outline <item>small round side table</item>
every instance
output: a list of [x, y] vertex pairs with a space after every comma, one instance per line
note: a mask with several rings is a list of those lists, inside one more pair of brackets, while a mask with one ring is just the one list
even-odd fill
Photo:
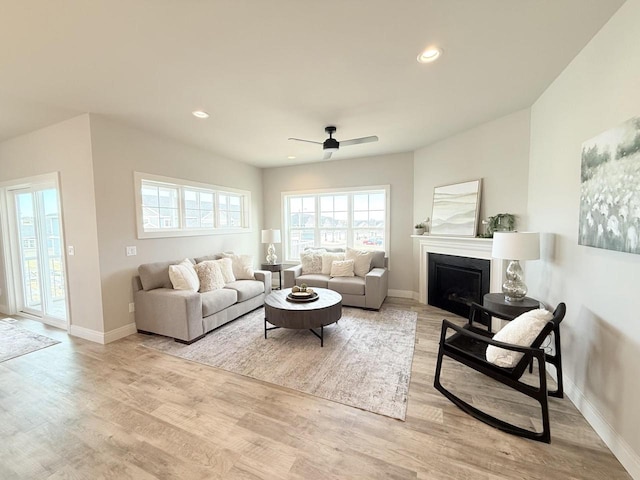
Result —
[[540, 303], [539, 301], [529, 297], [524, 297], [522, 301], [516, 302], [512, 302], [506, 301], [503, 293], [489, 293], [484, 295], [483, 301], [483, 305], [489, 309], [515, 318], [525, 312], [535, 309], [540, 308]]
[[279, 275], [279, 290], [282, 290], [282, 274], [283, 264], [281, 263], [272, 264], [268, 263], [262, 263], [261, 265], [261, 269], [273, 272], [277, 272]]

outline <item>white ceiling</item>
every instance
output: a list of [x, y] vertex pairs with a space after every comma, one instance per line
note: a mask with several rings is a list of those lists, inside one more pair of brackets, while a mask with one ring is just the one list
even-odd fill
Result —
[[[87, 112], [101, 113], [122, 122], [205, 148], [220, 155], [264, 167], [319, 161], [322, 157], [321, 146], [287, 141], [288, 136], [323, 141], [325, 125], [337, 125], [337, 140], [378, 134], [380, 142], [342, 148], [332, 159], [340, 159], [414, 150], [467, 128], [531, 105], [618, 8], [624, 0], [89, 0], [0, 0], [0, 141]], [[446, 51], [438, 62], [425, 65], [415, 62], [420, 50], [435, 43]], [[190, 112], [198, 107], [211, 113], [210, 120], [196, 120]]]

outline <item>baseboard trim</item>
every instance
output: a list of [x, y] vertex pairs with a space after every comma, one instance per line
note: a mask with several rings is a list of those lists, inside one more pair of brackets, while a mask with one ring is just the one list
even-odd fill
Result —
[[415, 299], [418, 293], [410, 291], [406, 290], [401, 290], [389, 289], [387, 293], [387, 296], [403, 298]]
[[135, 323], [131, 323], [105, 333], [98, 331], [75, 325], [71, 325], [69, 329], [69, 334], [100, 344], [107, 344], [128, 336], [137, 332]]
[[564, 375], [565, 392], [567, 396], [582, 414], [587, 421], [593, 428], [631, 476], [633, 479], [640, 479], [640, 457], [630, 446], [614, 429], [607, 421], [594, 405], [585, 397], [583, 393], [575, 384], [572, 380]]
[[133, 322], [118, 328], [105, 333], [104, 336], [104, 343], [107, 344], [128, 336], [137, 333], [137, 330], [135, 322]]
[[87, 340], [100, 344], [104, 344], [104, 333], [76, 325], [71, 324], [69, 328], [69, 334]]

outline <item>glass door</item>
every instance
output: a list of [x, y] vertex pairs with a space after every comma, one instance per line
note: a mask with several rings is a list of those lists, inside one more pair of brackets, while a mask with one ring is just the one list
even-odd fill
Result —
[[48, 318], [66, 321], [67, 317], [66, 304], [64, 263], [62, 254], [61, 227], [57, 188], [49, 186], [33, 186], [26, 188], [12, 191], [16, 215], [16, 241], [19, 259], [21, 279], [20, 285], [22, 289], [20, 310], [44, 319]]

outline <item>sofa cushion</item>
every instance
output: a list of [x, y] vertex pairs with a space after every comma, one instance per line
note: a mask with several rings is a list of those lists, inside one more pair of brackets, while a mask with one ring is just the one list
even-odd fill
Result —
[[200, 283], [198, 275], [194, 268], [194, 266], [190, 259], [185, 259], [177, 265], [172, 265], [168, 267], [170, 280], [175, 290], [189, 290], [198, 291], [200, 288]]
[[337, 261], [337, 260], [332, 262], [330, 274], [331, 277], [354, 277], [354, 260], [347, 260]]
[[322, 269], [321, 273], [326, 275], [330, 275], [333, 261], [341, 261], [345, 260], [345, 253], [333, 253], [327, 252], [321, 255], [322, 261]]
[[330, 276], [319, 273], [317, 274], [309, 274], [301, 275], [296, 278], [296, 285], [301, 286], [304, 282], [307, 286], [314, 287], [323, 288], [327, 288], [328, 283]]
[[264, 283], [260, 281], [254, 280], [241, 280], [232, 282], [225, 285], [225, 289], [233, 290], [237, 292], [237, 301], [242, 302], [250, 299], [259, 295], [264, 292]]
[[200, 292], [203, 293], [212, 290], [223, 288], [225, 285], [225, 280], [218, 262], [209, 260], [210, 261], [204, 261], [195, 265], [194, 267], [200, 281]]
[[372, 251], [371, 266], [372, 270], [374, 268], [384, 268], [386, 267], [385, 262], [385, 252], [383, 251]]
[[353, 295], [365, 295], [365, 281], [363, 277], [352, 276], [354, 277], [335, 277], [330, 279], [328, 283], [328, 288], [342, 294]]
[[201, 263], [205, 261], [210, 261], [217, 260], [221, 258], [221, 254], [211, 254], [213, 255], [208, 255], [200, 257], [197, 257], [193, 260], [195, 260], [196, 264]]
[[306, 249], [300, 254], [300, 258], [302, 266], [302, 274], [318, 274], [322, 273], [322, 254], [326, 253], [326, 249]]
[[239, 255], [235, 254], [223, 253], [222, 257], [231, 259], [232, 265], [233, 274], [236, 280], [239, 280], [243, 279], [248, 280], [254, 280], [253, 259], [252, 255]]
[[372, 251], [365, 251], [348, 248], [346, 249], [345, 260], [354, 260], [354, 273], [358, 276], [363, 277], [371, 270]]
[[179, 259], [178, 261], [171, 261], [143, 264], [138, 267], [138, 271], [143, 289], [146, 291], [158, 288], [167, 288], [172, 289], [173, 287], [169, 275], [168, 268], [170, 265], [174, 265], [180, 263]]
[[206, 292], [200, 294], [202, 303], [202, 316], [205, 317], [216, 313], [236, 303], [238, 299], [238, 294], [236, 290], [223, 288]]

